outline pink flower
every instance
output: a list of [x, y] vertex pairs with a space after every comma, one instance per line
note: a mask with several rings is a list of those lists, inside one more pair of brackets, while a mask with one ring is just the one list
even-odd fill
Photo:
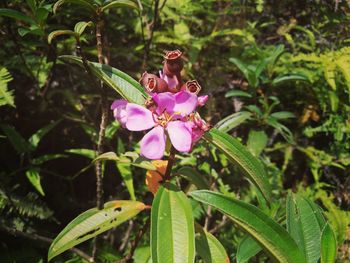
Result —
[[205, 95], [203, 96], [199, 96], [198, 99], [198, 106], [204, 106], [206, 103], [209, 97], [207, 96], [209, 95]]
[[164, 154], [166, 143], [166, 134], [168, 135], [171, 142], [175, 149], [181, 152], [187, 152], [191, 150], [192, 144], [192, 131], [183, 119], [183, 117], [188, 115], [194, 111], [197, 105], [197, 96], [185, 91], [181, 91], [180, 93], [174, 94], [167, 92], [154, 95], [153, 98], [157, 105], [157, 109], [153, 112], [137, 104], [129, 103], [126, 106], [126, 111], [127, 119], [125, 125], [128, 130], [133, 131], [141, 131], [151, 129], [141, 140], [141, 155], [142, 155], [149, 159], [161, 159]]
[[123, 128], [125, 128], [125, 126], [127, 119], [126, 110], [127, 100], [121, 99], [117, 100], [114, 100], [111, 106], [111, 110], [113, 110], [113, 114], [115, 119], [120, 123]]

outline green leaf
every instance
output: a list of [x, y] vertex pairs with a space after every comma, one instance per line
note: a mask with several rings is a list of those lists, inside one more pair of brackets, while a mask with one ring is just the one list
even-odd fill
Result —
[[247, 235], [239, 242], [236, 256], [237, 263], [247, 263], [251, 257], [255, 256], [255, 255], [261, 251], [261, 247], [260, 246], [251, 236]]
[[246, 97], [250, 98], [253, 96], [247, 92], [240, 90], [231, 90], [229, 91], [225, 94], [225, 98], [234, 97]]
[[0, 68], [0, 106], [7, 105], [11, 105], [9, 106], [15, 107], [14, 101], [13, 90], [8, 90], [8, 86], [7, 88], [8, 82], [9, 82], [13, 80], [12, 76], [10, 74], [7, 69], [3, 67], [4, 68]]
[[190, 193], [190, 196], [199, 201], [214, 207], [227, 216], [237, 225], [253, 237], [261, 246], [269, 256], [278, 262], [285, 263], [305, 263], [303, 255], [295, 242], [285, 229], [264, 213], [256, 207], [246, 203], [218, 193], [206, 190], [198, 190]]
[[251, 154], [241, 143], [231, 136], [218, 130], [213, 128], [208, 132], [204, 135], [204, 139], [218, 148], [222, 152], [223, 152], [226, 156], [233, 164], [237, 165], [240, 169], [247, 177], [262, 193], [265, 199], [268, 201], [270, 200], [271, 192], [266, 176], [266, 172], [264, 168], [258, 159]]
[[65, 158], [69, 156], [62, 154], [46, 154], [48, 155], [43, 155], [38, 157], [31, 160], [31, 163], [35, 165], [40, 165], [48, 161], [60, 158]]
[[74, 32], [71, 30], [58, 30], [51, 32], [48, 36], [48, 43], [51, 44], [52, 40], [58, 36], [62, 35], [66, 35], [75, 36], [73, 37], [77, 38], [80, 36], [75, 32]]
[[40, 8], [36, 9], [35, 13], [35, 17], [38, 22], [39, 23], [40, 23], [44, 22], [47, 18], [47, 17], [50, 12], [47, 8], [42, 7], [38, 7]]
[[58, 255], [80, 243], [112, 228], [117, 226], [135, 216], [145, 208], [144, 204], [140, 202], [127, 200], [122, 200], [116, 201], [107, 202], [102, 210], [95, 208], [86, 211], [79, 215], [66, 226], [53, 241], [49, 249], [48, 256], [48, 260], [50, 260]]
[[95, 13], [97, 9], [97, 8], [93, 7], [95, 6], [91, 4], [90, 1], [82, 0], [58, 0], [53, 7], [53, 13], [56, 13], [58, 8], [62, 5], [65, 4], [69, 3], [79, 5], [79, 6], [84, 8], [88, 11], [92, 13]]
[[248, 66], [238, 59], [236, 58], [230, 58], [229, 61], [237, 66], [239, 70], [243, 73], [245, 77], [251, 86], [255, 88], [258, 86], [258, 80], [255, 74]]
[[265, 148], [268, 142], [268, 138], [265, 132], [263, 131], [250, 130], [248, 137], [247, 146], [247, 147], [253, 155], [258, 157]]
[[321, 241], [321, 263], [334, 263], [336, 259], [337, 249], [337, 243], [335, 235], [332, 229], [328, 223], [327, 223], [324, 228], [322, 232]]
[[79, 155], [86, 157], [90, 159], [94, 159], [96, 156], [96, 151], [91, 149], [86, 149], [83, 148], [79, 149], [69, 149], [65, 150], [65, 152], [70, 153], [76, 154]]
[[127, 7], [129, 8], [138, 10], [139, 8], [139, 6], [137, 4], [130, 0], [114, 0], [116, 1], [112, 1], [103, 6], [101, 10], [103, 13], [106, 10], [113, 8]]
[[31, 145], [18, 133], [14, 127], [6, 124], [1, 124], [0, 127], [10, 142], [17, 152], [18, 153], [20, 154], [32, 151], [33, 149]]
[[152, 263], [151, 259], [150, 248], [149, 246], [138, 246], [135, 251], [133, 258], [133, 263]]
[[[304, 254], [306, 259], [306, 262], [311, 263], [317, 263], [320, 257], [321, 241], [321, 230], [323, 229], [324, 221], [323, 217], [319, 209], [309, 200], [303, 197], [289, 194], [287, 200], [287, 229], [296, 242], [299, 247]], [[323, 218], [317, 218], [321, 216]]]
[[290, 75], [285, 75], [279, 76], [273, 79], [272, 84], [272, 85], [276, 86], [282, 84], [286, 81], [295, 81], [299, 80], [304, 81], [309, 81], [309, 80], [306, 76], [299, 74], [288, 74]]
[[57, 120], [59, 121], [56, 121], [47, 125], [40, 129], [36, 132], [29, 138], [29, 142], [32, 146], [35, 150], [36, 149], [38, 145], [42, 138], [56, 126], [61, 120]]
[[[131, 77], [125, 73], [119, 70], [106, 65], [92, 62], [88, 62], [89, 67], [94, 75], [116, 91], [118, 93], [125, 99], [132, 103], [140, 104], [144, 104], [145, 99], [147, 95], [144, 89], [140, 84], [140, 83], [135, 80]], [[81, 59], [74, 56], [70, 56], [60, 56], [61, 59], [65, 61], [70, 61], [75, 63], [81, 66], [83, 66]]]
[[27, 177], [29, 181], [39, 193], [43, 196], [45, 196], [45, 194], [43, 190], [41, 185], [41, 181], [39, 171], [35, 168], [31, 168], [26, 171], [26, 177]]
[[83, 21], [81, 21], [77, 23], [76, 24], [74, 28], [74, 32], [79, 35], [78, 36], [82, 35], [86, 28], [87, 27], [93, 26], [93, 22], [91, 21], [87, 22]]
[[230, 115], [226, 117], [220, 121], [214, 127], [223, 132], [228, 132], [234, 128], [245, 122], [245, 121], [250, 119], [252, 115], [252, 113], [246, 111], [242, 111]]
[[185, 194], [174, 185], [172, 184], [166, 184], [165, 186], [161, 186], [157, 192], [152, 205], [151, 214], [151, 254], [153, 263], [161, 263], [184, 262], [189, 263], [194, 262], [195, 252], [195, 247], [194, 224], [191, 206], [189, 201]]
[[275, 112], [270, 115], [271, 116], [274, 118], [279, 120], [282, 119], [295, 118], [295, 115], [291, 112], [285, 111], [281, 111], [279, 112]]
[[196, 236], [196, 250], [200, 257], [207, 263], [225, 263], [230, 262], [230, 261], [225, 249], [219, 240], [218, 240], [210, 233], [206, 231], [201, 227], [197, 225], [196, 226], [196, 231], [199, 235]]
[[136, 200], [134, 188], [132, 172], [130, 164], [116, 163], [118, 164], [116, 164], [121, 176], [123, 179], [125, 185], [130, 195], [131, 200]]
[[184, 166], [175, 172], [175, 174], [179, 174], [182, 177], [186, 179], [192, 183], [199, 189], [209, 189], [209, 187], [208, 183], [203, 177], [203, 176], [194, 169], [193, 168], [188, 166]]
[[28, 23], [31, 24], [35, 24], [35, 21], [31, 18], [20, 12], [12, 9], [2, 8], [0, 8], [0, 16], [4, 16], [16, 19], [17, 20], [23, 21]]

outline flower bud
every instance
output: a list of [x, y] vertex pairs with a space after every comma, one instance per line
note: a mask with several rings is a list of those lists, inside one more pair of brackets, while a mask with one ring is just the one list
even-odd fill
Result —
[[198, 99], [198, 103], [197, 105], [201, 107], [205, 105], [209, 97], [207, 96], [209, 95], [205, 95], [203, 96], [199, 96]]
[[196, 80], [191, 80], [193, 81], [187, 81], [181, 88], [181, 90], [185, 90], [191, 93], [193, 93], [197, 95], [200, 91], [201, 90], [201, 86], [199, 84]]
[[159, 93], [167, 91], [168, 86], [165, 80], [162, 79], [153, 74], [150, 74], [146, 72], [144, 72], [141, 78], [140, 82], [142, 86], [146, 88], [147, 91], [151, 93], [154, 92]]
[[175, 50], [173, 51], [167, 51], [165, 55], [164, 56], [165, 60], [163, 68], [163, 71], [167, 76], [172, 77], [173, 75], [177, 75], [180, 76], [180, 73], [183, 68], [183, 62], [181, 56], [182, 56], [182, 52], [179, 50]]

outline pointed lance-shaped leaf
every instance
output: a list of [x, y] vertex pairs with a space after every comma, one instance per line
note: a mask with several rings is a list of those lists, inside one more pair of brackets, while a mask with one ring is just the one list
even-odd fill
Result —
[[113, 201], [107, 202], [102, 210], [95, 208], [85, 211], [68, 224], [53, 241], [49, 249], [48, 256], [48, 260], [50, 260], [58, 255], [80, 243], [98, 235], [99, 234], [117, 226], [135, 216], [145, 208], [144, 204], [137, 201], [121, 200], [119, 201]]

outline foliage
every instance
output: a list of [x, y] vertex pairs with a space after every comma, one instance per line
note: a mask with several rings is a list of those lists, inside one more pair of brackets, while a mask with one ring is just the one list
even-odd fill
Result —
[[[349, 259], [350, 185], [350, 57], [349, 40], [350, 4], [346, 1], [222, 1], [202, 0], [198, 1], [69, 0], [17, 0], [0, 2], [1, 45], [0, 90], [1, 119], [0, 124], [1, 168], [0, 185], [0, 262], [45, 262], [48, 256], [51, 262], [86, 262], [95, 259], [99, 262], [242, 262], [345, 262]], [[186, 80], [197, 79], [202, 88], [200, 95], [209, 94], [209, 101], [198, 112], [211, 127], [189, 152], [177, 152], [163, 169], [141, 156], [139, 142], [143, 135], [127, 131], [107, 113], [114, 98], [141, 105], [149, 103], [149, 94], [144, 88], [142, 71], [158, 74], [158, 67], [163, 62], [162, 51], [176, 49], [182, 50], [184, 65], [180, 75]], [[165, 160], [173, 156], [168, 144], [165, 151]], [[16, 253], [18, 247], [26, 248]]]

